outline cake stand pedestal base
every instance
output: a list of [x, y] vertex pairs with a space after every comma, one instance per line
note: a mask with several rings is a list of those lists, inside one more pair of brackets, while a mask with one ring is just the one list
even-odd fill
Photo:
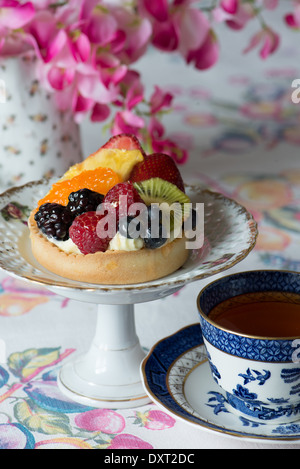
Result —
[[132, 408], [152, 402], [145, 392], [140, 375], [140, 365], [146, 354], [142, 349], [136, 332], [133, 303], [123, 305], [98, 305], [97, 323], [95, 336], [88, 352], [68, 362], [62, 367], [58, 377], [58, 385], [61, 391], [69, 398], [84, 405], [101, 408]]

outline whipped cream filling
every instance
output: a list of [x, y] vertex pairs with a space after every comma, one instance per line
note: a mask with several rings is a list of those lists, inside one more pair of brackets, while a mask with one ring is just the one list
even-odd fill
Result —
[[[125, 237], [118, 232], [117, 232], [113, 239], [111, 240], [109, 245], [108, 250], [119, 251], [134, 251], [142, 249], [144, 245], [142, 238], [130, 239]], [[53, 238], [49, 238], [45, 236], [47, 240], [55, 245], [64, 252], [68, 254], [82, 254], [77, 245], [73, 242], [71, 238], [65, 241], [60, 241]]]
[[134, 251], [142, 249], [144, 245], [143, 239], [141, 238], [136, 238], [134, 239], [128, 238], [117, 232], [113, 239], [110, 242], [108, 249], [110, 250], [114, 250], [119, 251], [117, 250], [130, 251]]
[[65, 241], [56, 240], [55, 238], [50, 238], [46, 237], [46, 239], [63, 251], [68, 254], [81, 254], [80, 250], [79, 249], [75, 243], [73, 242], [71, 238]]

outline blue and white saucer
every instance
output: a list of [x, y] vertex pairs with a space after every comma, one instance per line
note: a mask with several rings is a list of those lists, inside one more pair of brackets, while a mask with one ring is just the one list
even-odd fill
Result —
[[201, 331], [199, 323], [184, 328], [157, 343], [144, 360], [141, 368], [146, 392], [156, 404], [175, 417], [207, 430], [218, 432], [235, 437], [240, 437], [252, 440], [262, 440], [269, 443], [273, 440], [285, 442], [300, 441], [300, 421], [288, 424], [279, 424], [257, 423], [233, 413], [221, 389], [212, 378], [204, 347]]

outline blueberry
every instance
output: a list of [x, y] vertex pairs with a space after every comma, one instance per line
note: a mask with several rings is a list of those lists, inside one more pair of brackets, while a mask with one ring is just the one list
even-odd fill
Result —
[[[148, 213], [146, 219], [132, 216], [122, 217], [119, 219], [119, 223], [118, 230], [120, 234], [130, 239], [134, 239], [140, 236], [143, 238], [145, 247], [149, 249], [155, 249], [161, 246], [166, 243], [167, 239], [166, 234], [164, 228], [162, 224], [162, 214], [160, 209], [154, 205], [148, 207]], [[143, 224], [143, 220], [147, 224], [145, 225]]]
[[[144, 239], [144, 243], [146, 248], [150, 249], [154, 249], [158, 248], [162, 246], [166, 243], [167, 239], [162, 224], [159, 224], [159, 230], [158, 237], [154, 237], [152, 234], [151, 225], [150, 225], [146, 231]], [[156, 236], [156, 232], [155, 235]]]
[[162, 222], [162, 212], [156, 204], [153, 204], [148, 207], [148, 225], [145, 231], [144, 239], [145, 247], [149, 249], [155, 249], [160, 247], [165, 244], [167, 240], [167, 236], [164, 228]]
[[139, 237], [140, 229], [141, 229], [140, 222], [136, 217], [130, 216], [126, 216], [128, 217], [121, 217], [119, 220], [118, 230], [122, 236], [123, 236], [130, 239], [135, 239], [135, 238]]

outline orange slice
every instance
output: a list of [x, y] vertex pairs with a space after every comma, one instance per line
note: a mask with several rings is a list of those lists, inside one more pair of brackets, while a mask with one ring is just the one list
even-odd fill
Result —
[[58, 181], [51, 188], [47, 195], [38, 202], [38, 206], [48, 202], [53, 203], [58, 203], [62, 205], [68, 205], [68, 197], [71, 193], [79, 190], [80, 189], [87, 188], [104, 195], [115, 185], [122, 181], [121, 180], [120, 176], [110, 168], [99, 167], [95, 169], [87, 171], [83, 171], [79, 174], [71, 179]]

